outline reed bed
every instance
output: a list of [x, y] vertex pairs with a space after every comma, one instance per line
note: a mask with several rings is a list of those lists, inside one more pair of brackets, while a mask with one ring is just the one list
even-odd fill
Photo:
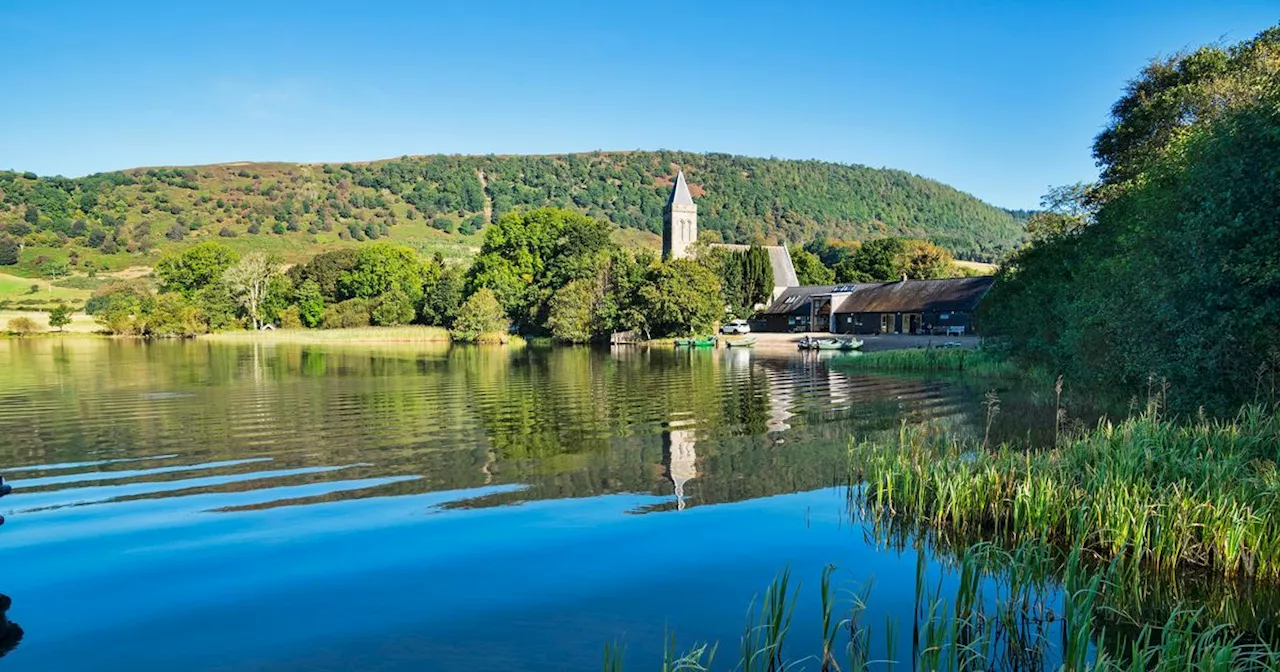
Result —
[[[801, 588], [792, 588], [789, 570], [779, 574], [765, 592], [759, 609], [749, 608], [738, 657], [717, 666], [715, 645], [702, 643], [681, 654], [677, 652], [669, 634], [658, 670], [775, 672], [808, 669], [830, 672], [915, 669], [942, 672], [977, 670], [1096, 672], [1211, 672], [1276, 670], [1280, 665], [1280, 656], [1267, 645], [1232, 634], [1227, 628], [1212, 624], [1200, 611], [1177, 609], [1164, 621], [1119, 633], [1108, 631], [1098, 617], [1104, 594], [1122, 575], [1117, 562], [1100, 567], [1084, 558], [1088, 552], [1077, 547], [1057, 566], [1047, 546], [1032, 542], [1008, 552], [986, 543], [969, 547], [948, 571], [959, 580], [954, 594], [944, 598], [926, 579], [923, 545], [919, 547], [910, 651], [899, 652], [901, 627], [891, 618], [879, 632], [865, 618], [872, 587], [839, 591], [832, 585], [832, 568], [824, 570], [820, 586], [821, 628], [799, 644], [790, 627]], [[604, 668], [611, 672], [625, 671], [625, 649], [615, 643], [606, 646]], [[814, 652], [798, 657], [787, 655], [787, 644]], [[1058, 573], [1044, 573], [1052, 565]]]
[[1248, 406], [1229, 422], [1204, 419], [1184, 424], [1164, 419], [1153, 410], [1115, 425], [1104, 423], [1047, 451], [1029, 452], [1004, 446], [990, 450], [922, 429], [901, 428], [896, 442], [851, 444], [850, 463], [861, 507], [868, 515], [903, 518], [981, 538], [1017, 543], [1036, 541], [1067, 548], [1079, 547], [1102, 558], [1121, 558], [1134, 568], [1161, 570], [1196, 568], [1229, 577], [1280, 579], [1280, 472], [1275, 464], [1280, 448], [1280, 420], [1273, 410]]
[[972, 350], [960, 348], [919, 348], [871, 352], [855, 357], [845, 357], [832, 360], [832, 366], [847, 369], [896, 372], [963, 373], [976, 376], [996, 378], [1014, 378], [1025, 379], [1029, 374], [1003, 355], [987, 350]]
[[448, 331], [441, 327], [419, 326], [401, 326], [399, 327], [366, 327], [335, 329], [283, 329], [264, 331], [234, 331], [214, 333], [201, 336], [202, 339], [224, 342], [270, 342], [293, 343], [337, 343], [341, 342], [364, 343], [441, 342], [449, 342], [450, 338]]

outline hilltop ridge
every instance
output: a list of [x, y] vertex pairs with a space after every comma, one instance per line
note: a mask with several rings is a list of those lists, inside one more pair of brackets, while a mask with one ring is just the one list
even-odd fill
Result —
[[179, 167], [140, 167], [75, 178], [37, 176], [31, 173], [0, 172], [0, 234], [22, 241], [24, 250], [18, 271], [29, 270], [37, 257], [89, 260], [114, 267], [143, 263], [165, 248], [196, 239], [218, 238], [237, 248], [267, 249], [289, 257], [348, 241], [389, 238], [448, 255], [466, 255], [477, 246], [483, 227], [511, 210], [547, 206], [570, 207], [621, 227], [620, 237], [633, 244], [652, 245], [661, 226], [661, 210], [677, 166], [685, 171], [699, 207], [702, 234], [726, 242], [768, 241], [800, 244], [818, 235], [857, 240], [894, 235], [924, 238], [947, 248], [961, 259], [991, 260], [1015, 246], [1022, 237], [1021, 213], [1000, 209], [942, 183], [898, 170], [826, 162], [664, 151], [600, 152], [575, 154], [486, 156], [434, 155], [342, 163], [241, 162]]

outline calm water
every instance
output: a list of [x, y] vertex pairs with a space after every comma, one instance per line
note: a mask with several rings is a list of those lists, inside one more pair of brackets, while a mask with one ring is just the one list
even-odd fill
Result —
[[[918, 557], [878, 548], [847, 513], [845, 454], [848, 439], [893, 433], [903, 421], [931, 423], [959, 433], [982, 434], [984, 390], [953, 382], [844, 373], [826, 360], [739, 350], [438, 349], [47, 340], [0, 342], [0, 468], [18, 489], [0, 502], [0, 592], [13, 600], [8, 615], [26, 634], [0, 667], [30, 670], [599, 670], [605, 642], [625, 641], [632, 670], [656, 660], [667, 628], [681, 644], [719, 639], [726, 659], [737, 644], [747, 606], [783, 566], [811, 588], [825, 564], [835, 564], [840, 582], [874, 579], [872, 624], [890, 613], [910, 622]], [[805, 593], [796, 617], [796, 650], [817, 645], [816, 593]]]

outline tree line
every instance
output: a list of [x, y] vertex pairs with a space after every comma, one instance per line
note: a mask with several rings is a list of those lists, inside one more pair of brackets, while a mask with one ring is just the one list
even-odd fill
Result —
[[1276, 316], [1280, 314], [1280, 80], [1280, 27], [1272, 27], [1252, 39], [1230, 46], [1210, 46], [1152, 61], [1128, 86], [1111, 111], [1111, 120], [1092, 145], [1102, 175], [1097, 182], [1053, 189], [1027, 225], [1031, 243], [1007, 260], [982, 308], [987, 332], [1002, 337], [1018, 358], [1052, 369], [1093, 388], [1138, 393], [1145, 387], [1168, 385], [1169, 399], [1184, 411], [1199, 408], [1227, 411], [1248, 400], [1276, 400], [1280, 359]]

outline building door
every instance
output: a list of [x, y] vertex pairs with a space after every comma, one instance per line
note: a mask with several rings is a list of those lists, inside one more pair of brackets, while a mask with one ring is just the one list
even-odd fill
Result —
[[903, 333], [912, 334], [919, 334], [922, 330], [922, 315], [917, 313], [903, 314]]
[[890, 314], [882, 314], [880, 317], [881, 324], [880, 329], [880, 333], [885, 334], [892, 333], [894, 330], [894, 315]]

